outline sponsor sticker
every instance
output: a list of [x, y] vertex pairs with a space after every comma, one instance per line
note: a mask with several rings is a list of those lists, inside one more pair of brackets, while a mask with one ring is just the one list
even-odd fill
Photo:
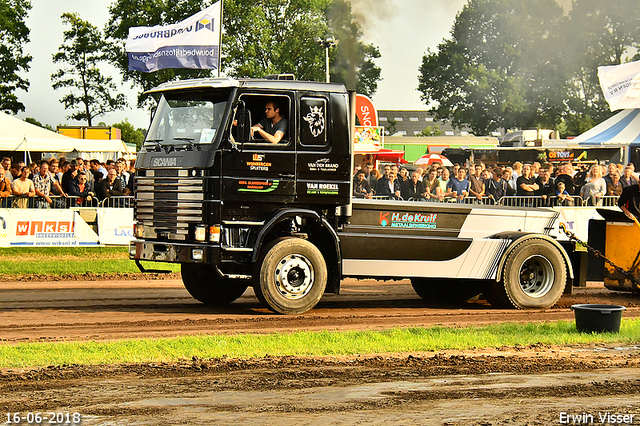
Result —
[[279, 185], [279, 180], [268, 181], [262, 180], [242, 180], [238, 182], [240, 187], [237, 192], [257, 192], [262, 193], [271, 192], [277, 189]]
[[324, 158], [316, 161], [307, 163], [307, 165], [310, 171], [331, 172], [335, 172], [339, 169], [339, 164], [335, 163], [330, 163], [330, 158]]
[[435, 213], [425, 214], [417, 212], [408, 213], [392, 212], [380, 212], [379, 217], [379, 224], [384, 227], [388, 226], [398, 228], [430, 229], [437, 229], [437, 214]]
[[328, 184], [330, 183], [306, 183], [307, 194], [322, 195], [339, 195], [339, 184], [334, 183]]
[[251, 160], [246, 163], [250, 170], [257, 171], [268, 171], [272, 165], [272, 163], [264, 161], [265, 154], [260, 154], [254, 153]]

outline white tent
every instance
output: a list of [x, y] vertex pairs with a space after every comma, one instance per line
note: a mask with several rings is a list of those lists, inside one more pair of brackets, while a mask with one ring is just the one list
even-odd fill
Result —
[[625, 109], [570, 141], [584, 146], [590, 144], [599, 145], [608, 143], [621, 144], [627, 144], [633, 142], [640, 142], [640, 109]]
[[71, 138], [29, 123], [0, 111], [0, 151], [50, 152], [54, 153], [85, 152], [108, 152], [115, 153], [119, 156], [129, 153], [131, 149], [125, 145], [122, 140], [96, 140]]

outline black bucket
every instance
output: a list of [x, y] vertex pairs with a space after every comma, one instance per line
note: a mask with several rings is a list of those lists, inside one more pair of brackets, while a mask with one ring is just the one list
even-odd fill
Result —
[[622, 313], [626, 308], [624, 306], [612, 305], [586, 304], [579, 304], [570, 306], [575, 313], [576, 329], [581, 332], [598, 332], [596, 333], [607, 332], [618, 333], [620, 328]]

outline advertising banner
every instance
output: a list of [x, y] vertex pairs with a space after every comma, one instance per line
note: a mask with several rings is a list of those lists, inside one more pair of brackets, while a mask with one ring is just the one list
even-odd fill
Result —
[[371, 99], [365, 95], [357, 94], [356, 97], [356, 114], [361, 126], [372, 127], [378, 126], [377, 112], [373, 103]]
[[606, 101], [609, 103], [611, 112], [621, 109], [629, 109], [640, 108], [640, 61], [636, 61], [619, 65], [607, 66], [598, 67], [598, 76]]
[[99, 245], [98, 235], [93, 230], [82, 218], [78, 212], [71, 210], [47, 209], [0, 209], [0, 247], [21, 246], [64, 246]]
[[207, 69], [217, 69], [219, 65], [221, 22], [221, 0], [211, 6], [196, 14], [176, 24], [165, 26], [143, 27], [130, 27], [125, 49], [129, 60], [129, 70], [134, 70], [146, 72], [153, 72], [161, 69], [172, 68]]
[[133, 213], [133, 209], [129, 208], [116, 209], [112, 208], [97, 208], [97, 215], [99, 234], [99, 238], [100, 244], [107, 245], [123, 245], [127, 246], [133, 238], [133, 226], [134, 222]]

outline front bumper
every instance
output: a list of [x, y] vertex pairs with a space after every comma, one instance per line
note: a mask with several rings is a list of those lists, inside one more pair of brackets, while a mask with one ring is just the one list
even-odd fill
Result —
[[182, 243], [168, 242], [149, 242], [137, 240], [133, 240], [130, 244], [129, 255], [130, 259], [160, 262], [177, 263], [195, 263], [210, 264], [215, 259], [219, 259], [219, 247], [205, 244]]

